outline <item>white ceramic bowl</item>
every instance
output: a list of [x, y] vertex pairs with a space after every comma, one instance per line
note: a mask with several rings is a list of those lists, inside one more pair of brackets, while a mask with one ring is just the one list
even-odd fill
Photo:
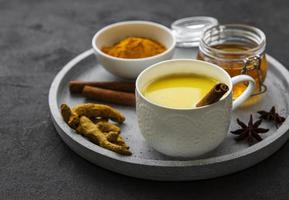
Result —
[[[157, 63], [161, 61], [167, 60], [172, 58], [174, 51], [176, 42], [171, 30], [164, 26], [153, 22], [143, 21], [126, 21], [113, 24], [105, 27], [98, 31], [94, 36], [92, 40], [92, 46], [98, 61], [104, 68], [113, 74], [122, 78], [134, 79], [145, 69], [153, 64]], [[160, 54], [150, 57], [145, 58], [133, 59], [119, 58], [108, 55], [101, 51], [101, 48], [105, 46], [111, 46], [123, 39], [130, 36], [141, 37], [152, 39], [159, 42], [165, 46], [167, 50]]]

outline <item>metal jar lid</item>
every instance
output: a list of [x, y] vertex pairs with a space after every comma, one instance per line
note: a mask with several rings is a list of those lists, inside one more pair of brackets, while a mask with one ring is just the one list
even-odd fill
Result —
[[193, 17], [183, 18], [175, 21], [171, 24], [171, 28], [176, 38], [178, 48], [179, 47], [194, 47], [198, 46], [200, 40], [202, 35], [203, 31], [210, 27], [214, 26], [218, 24], [218, 20], [216, 18], [203, 16], [195, 16], [197, 17]]

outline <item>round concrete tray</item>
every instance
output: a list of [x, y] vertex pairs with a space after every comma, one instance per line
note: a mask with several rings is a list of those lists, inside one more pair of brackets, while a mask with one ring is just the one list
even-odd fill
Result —
[[[53, 122], [57, 131], [63, 140], [71, 149], [84, 158], [97, 165], [110, 170], [126, 175], [146, 179], [168, 181], [192, 180], [212, 178], [232, 173], [249, 167], [261, 161], [269, 156], [277, 150], [287, 141], [289, 134], [286, 133], [289, 127], [289, 119], [287, 118], [283, 125], [277, 129], [264, 122], [264, 127], [271, 127], [269, 132], [263, 135], [264, 140], [249, 147], [245, 142], [235, 142], [233, 135], [229, 133], [224, 142], [214, 151], [200, 157], [186, 160], [182, 159], [168, 157], [157, 152], [146, 144], [139, 131], [134, 108], [129, 108], [120, 106], [116, 106], [127, 118], [126, 122], [122, 127], [122, 134], [131, 148], [133, 155], [128, 157], [119, 155], [95, 145], [85, 138], [77, 134], [64, 123], [59, 111], [59, 107], [61, 103], [66, 103], [71, 106], [87, 101], [84, 97], [69, 94], [68, 83], [71, 80], [87, 80], [102, 81], [117, 80], [117, 78], [106, 71], [98, 64], [93, 54], [92, 50], [87, 50], [70, 61], [57, 75], [53, 81], [49, 93], [49, 106]], [[238, 127], [235, 122], [237, 117], [247, 122], [250, 113], [254, 113], [258, 110], [264, 109], [269, 110], [271, 106], [276, 105], [279, 112], [284, 116], [288, 117], [289, 104], [289, 95], [288, 91], [289, 85], [289, 73], [283, 65], [269, 55], [266, 56], [270, 65], [265, 83], [269, 89], [260, 101], [252, 106], [240, 108], [233, 113], [231, 129], [235, 129]], [[176, 49], [175, 58], [195, 58], [196, 50], [180, 49]], [[257, 118], [256, 113], [253, 117]]]

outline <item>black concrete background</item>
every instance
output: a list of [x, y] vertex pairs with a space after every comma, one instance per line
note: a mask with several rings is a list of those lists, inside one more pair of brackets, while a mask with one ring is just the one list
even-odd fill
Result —
[[90, 0], [51, 0], [47, 1], [33, 0], [4, 1], [0, 0], [0, 150], [0, 199], [145, 199], [284, 199], [289, 199], [289, 143], [268, 159], [249, 169], [232, 175], [210, 180], [178, 183], [145, 181], [120, 175], [95, 166], [78, 156], [65, 145], [57, 134], [50, 120], [47, 102], [48, 89], [53, 78], [66, 62], [81, 52], [89, 48], [92, 36], [100, 28], [111, 23], [123, 20], [139, 19], [156, 21], [168, 25], [173, 21], [179, 18], [196, 15], [209, 15], [218, 18], [221, 23], [243, 23], [252, 24], [262, 29], [266, 33], [268, 41], [268, 53], [280, 60], [284, 64], [289, 66], [288, 50], [289, 46], [289, 3], [285, 0], [281, 1], [225, 0], [218, 1], [212, 0], [172, 0], [168, 1], [152, 0], [106, 0], [102, 1]]

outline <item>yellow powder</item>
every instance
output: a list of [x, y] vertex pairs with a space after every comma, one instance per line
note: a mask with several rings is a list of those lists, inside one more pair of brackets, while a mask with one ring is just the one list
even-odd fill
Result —
[[137, 37], [129, 37], [122, 40], [116, 44], [110, 47], [103, 47], [102, 50], [105, 53], [115, 57], [124, 58], [143, 58], [153, 56], [161, 53], [165, 51], [166, 49], [163, 45], [153, 40], [145, 38]]

